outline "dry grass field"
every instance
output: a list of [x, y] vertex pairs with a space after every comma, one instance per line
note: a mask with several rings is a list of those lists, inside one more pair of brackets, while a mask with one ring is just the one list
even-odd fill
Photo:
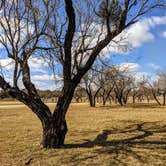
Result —
[[[14, 102], [0, 102], [0, 166], [17, 166], [22, 165], [45, 166], [52, 166], [50, 165], [59, 166], [162, 166], [166, 165], [166, 107], [159, 107], [156, 105], [134, 105], [136, 106], [129, 105], [124, 107], [114, 106], [109, 106], [103, 107], [98, 105], [97, 108], [91, 108], [86, 104], [72, 104], [67, 115], [69, 130], [65, 141], [66, 145], [61, 149], [51, 150], [41, 149], [40, 145], [42, 130], [39, 120], [24, 106]], [[53, 104], [48, 105], [53, 109]]]

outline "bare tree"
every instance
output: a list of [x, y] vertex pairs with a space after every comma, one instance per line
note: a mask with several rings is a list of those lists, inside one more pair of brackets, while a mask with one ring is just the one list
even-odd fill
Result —
[[132, 89], [131, 91], [132, 101], [134, 105], [136, 101], [136, 97], [137, 97], [139, 93], [139, 88], [135, 85], [134, 81], [132, 84]]
[[141, 102], [144, 96], [144, 94], [146, 94], [147, 93], [145, 87], [145, 81], [139, 80], [137, 80], [137, 79], [133, 77], [133, 79], [131, 85], [131, 89], [132, 87], [130, 95], [132, 97], [132, 101], [134, 105], [136, 103], [136, 99]]
[[165, 71], [161, 71], [157, 73], [158, 79], [151, 83], [149, 80], [148, 84], [150, 89], [153, 96], [153, 97], [157, 103], [159, 105], [163, 105], [163, 107], [166, 103], [166, 73]]
[[99, 73], [94, 70], [91, 70], [85, 74], [83, 78], [84, 88], [87, 94], [88, 99], [91, 107], [95, 107], [96, 105], [96, 98], [99, 92], [102, 88], [101, 83], [99, 77], [100, 77], [100, 73]]
[[76, 102], [79, 103], [85, 101], [86, 95], [84, 88], [80, 86], [79, 85], [75, 91], [74, 96], [73, 96]]
[[112, 80], [114, 83], [114, 90], [115, 96], [118, 102], [121, 106], [127, 103], [129, 95], [130, 91], [131, 93], [132, 87], [133, 77], [127, 73], [126, 69], [122, 70], [118, 68], [116, 68], [116, 67], [112, 69]]
[[[37, 1], [33, 0], [29, 1], [25, 0], [1, 0], [0, 7], [0, 25], [1, 27], [0, 42], [4, 49], [5, 55], [3, 55], [11, 59], [14, 66], [13, 75], [13, 85], [9, 84], [2, 73], [0, 76], [0, 87], [4, 90], [11, 96], [22, 102], [30, 108], [38, 117], [41, 120], [43, 128], [43, 139], [42, 143], [44, 148], [56, 148], [60, 147], [64, 144], [65, 136], [67, 132], [66, 115], [67, 111], [72, 99], [75, 89], [83, 77], [91, 67], [97, 57], [109, 44], [116, 37], [126, 28], [138, 21], [139, 17], [157, 7], [162, 7], [166, 3], [163, 1], [155, 1], [145, 0], [141, 1], [133, 0], [125, 0], [121, 1], [117, 0], [113, 1], [105, 0], [97, 1], [99, 0], [87, 0], [83, 1], [71, 0], [57, 1], [39, 0]], [[32, 83], [30, 69], [28, 61], [32, 55], [41, 55], [40, 51], [49, 60], [53, 67], [55, 59], [62, 66], [63, 84], [63, 88], [53, 113], [50, 110], [42, 101], [39, 95], [34, 84]], [[26, 93], [19, 88], [18, 83], [19, 78], [21, 80], [26, 90]]]
[[165, 105], [166, 103], [166, 71], [161, 71], [157, 74], [158, 76], [158, 82], [159, 88], [159, 92], [163, 99], [162, 105]]
[[112, 79], [113, 77], [112, 72], [112, 68], [107, 66], [105, 67], [104, 68], [102, 72], [102, 76], [100, 82], [102, 88], [99, 93], [100, 93], [100, 97], [101, 96], [103, 101], [103, 105], [105, 105], [110, 96], [110, 95], [114, 88], [115, 83], [114, 82]]

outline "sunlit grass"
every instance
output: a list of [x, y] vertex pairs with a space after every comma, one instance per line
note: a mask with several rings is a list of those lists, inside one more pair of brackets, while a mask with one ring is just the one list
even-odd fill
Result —
[[[144, 165], [151, 166], [159, 165], [164, 166], [166, 162], [166, 107], [159, 107], [155, 104], [149, 105], [134, 105], [136, 106], [129, 105], [124, 107], [114, 106], [109, 106], [104, 107], [97, 105], [97, 108], [91, 108], [86, 104], [72, 104], [67, 115], [68, 125], [69, 132], [68, 132], [65, 143], [65, 147], [61, 149], [51, 150], [46, 150], [41, 148], [40, 143], [42, 136], [42, 130], [40, 122], [34, 114], [25, 107], [11, 107], [16, 103], [10, 103], [11, 106], [7, 108], [0, 107], [0, 165], [16, 165], [16, 166], [28, 164], [36, 166], [37, 165], [45, 166], [50, 165], [61, 166], [65, 165], [67, 166], [78, 165], [82, 166], [86, 165], [89, 166], [93, 165], [106, 166], [120, 166], [118, 165], [140, 166]], [[51, 103], [50, 107], [53, 111], [54, 106]]]

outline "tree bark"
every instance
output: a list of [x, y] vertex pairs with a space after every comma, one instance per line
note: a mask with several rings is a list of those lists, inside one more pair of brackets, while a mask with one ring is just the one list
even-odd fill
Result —
[[65, 137], [67, 133], [68, 129], [67, 128], [66, 118], [66, 113], [73, 97], [74, 91], [76, 87], [80, 80], [78, 80], [78, 81], [74, 83], [72, 81], [69, 85], [68, 83], [69, 86], [64, 88], [62, 92], [62, 94], [59, 98], [56, 107], [52, 116], [43, 126], [43, 139], [42, 144], [44, 148], [59, 148], [63, 146], [64, 145]]
[[96, 97], [90, 94], [88, 94], [89, 101], [90, 105], [90, 107], [95, 107], [96, 103], [95, 101], [96, 99], [94, 98]]
[[104, 98], [103, 100], [103, 106], [107, 105], [106, 104], [106, 100]]
[[153, 96], [157, 103], [157, 104], [161, 106], [162, 105], [158, 99], [156, 95], [154, 90], [152, 89], [151, 88], [152, 94]]
[[135, 95], [132, 96], [133, 100], [133, 104], [135, 104]]
[[64, 144], [65, 137], [67, 132], [67, 127], [66, 120], [62, 118], [60, 119], [62, 120], [56, 121], [53, 117], [49, 122], [48, 124], [47, 122], [48, 125], [43, 126], [43, 139], [42, 144], [44, 148], [59, 148], [63, 146]]
[[164, 91], [163, 96], [163, 106], [165, 106], [166, 102], [166, 93]]

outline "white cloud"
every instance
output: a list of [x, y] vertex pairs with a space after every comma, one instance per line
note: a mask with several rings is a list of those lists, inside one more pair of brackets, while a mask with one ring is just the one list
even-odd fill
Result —
[[[29, 23], [27, 26], [27, 23], [22, 21], [21, 21], [19, 25], [19, 20], [11, 18], [10, 19], [9, 23], [11, 26], [10, 25], [11, 30], [11, 33], [13, 37], [14, 35], [14, 39], [13, 39], [15, 42], [19, 40], [18, 46], [20, 45], [22, 46], [23, 42], [24, 44], [26, 40], [27, 42], [27, 34], [32, 34], [34, 33], [34, 29]], [[8, 27], [7, 25], [8, 23], [5, 18], [0, 16], [0, 21], [2, 22], [4, 27], [6, 27], [6, 29], [4, 30], [1, 26], [0, 29], [0, 35], [1, 33], [0, 37], [1, 41], [5, 41], [5, 44], [9, 46], [8, 47], [12, 44], [10, 42], [11, 38], [9, 34], [9, 39], [6, 37], [8, 33], [9, 29], [7, 27]], [[0, 43], [0, 47], [3, 47], [2, 43]]]
[[149, 31], [150, 29], [150, 28], [148, 24], [147, 23], [143, 21], [144, 22], [139, 22], [132, 26], [128, 31], [128, 39], [127, 39], [129, 43], [132, 47], [140, 47], [143, 43], [151, 41], [155, 40], [154, 39], [153, 33], [152, 35]]
[[118, 64], [117, 66], [119, 69], [119, 70], [123, 71], [134, 72], [132, 71], [137, 71], [141, 66], [139, 64], [135, 63], [120, 63], [122, 64]]
[[37, 81], [33, 81], [33, 82], [35, 85], [37, 89], [44, 90], [52, 90], [52, 91], [56, 89], [61, 89], [62, 87], [62, 82], [59, 82], [55, 84], [56, 83], [50, 82]]
[[37, 89], [44, 90], [50, 89], [50, 85], [48, 89], [48, 84], [45, 82], [37, 81], [33, 81], [33, 82], [35, 85]]
[[42, 75], [34, 75], [30, 78], [32, 78], [32, 80], [37, 81], [51, 81], [55, 80], [59, 81], [63, 79], [59, 76], [57, 75], [50, 75], [44, 74]]
[[163, 37], [166, 38], [166, 32], [165, 30], [162, 34]]
[[61, 77], [57, 75], [52, 75], [45, 74], [41, 75], [32, 75], [31, 77], [32, 81], [35, 85], [37, 89], [44, 90], [53, 90], [58, 89], [62, 87], [62, 80], [61, 82], [62, 78]]
[[146, 79], [151, 76], [151, 73], [145, 72], [138, 72], [134, 73], [134, 76], [137, 82], [138, 80], [138, 82], [141, 81], [142, 81]]
[[[48, 69], [48, 61], [47, 63], [44, 59], [40, 58], [37, 58], [33, 57], [35, 58], [30, 58], [28, 61], [29, 66], [31, 71], [34, 72], [38, 72], [47, 73]], [[5, 70], [12, 70], [14, 67], [14, 62], [13, 60], [9, 58], [4, 58], [6, 59], [0, 59], [0, 68], [4, 69]]]
[[6, 59], [0, 59], [0, 68], [8, 70], [12, 69], [14, 65], [13, 66], [13, 62], [12, 59], [8, 59], [10, 58]]
[[151, 29], [155, 27], [155, 26], [162, 25], [166, 25], [166, 16], [158, 17], [160, 16], [154, 16], [152, 17], [143, 19], [143, 20], [136, 23], [127, 30], [128, 36], [128, 41], [132, 47], [138, 47], [142, 46], [145, 42], [153, 41], [155, 38], [155, 36], [151, 33]]
[[38, 72], [47, 73], [47, 70], [45, 69], [48, 69], [48, 63], [46, 62], [47, 61], [41, 58], [40, 58], [32, 57], [34, 58], [31, 57], [28, 62], [30, 67], [30, 70], [33, 72]]
[[[150, 31], [157, 26], [162, 25], [166, 25], [166, 16], [158, 17], [160, 16], [155, 16], [147, 18], [146, 18], [132, 25], [129, 29], [125, 30], [113, 40], [117, 42], [117, 45], [115, 42], [111, 42], [104, 50], [104, 54], [113, 53], [121, 53], [125, 54], [128, 53], [128, 47], [130, 47], [134, 48], [141, 47], [144, 43], [151, 42], [155, 40], [155, 35]], [[166, 32], [165, 32], [163, 34], [166, 38]]]
[[156, 65], [152, 63], [150, 63], [146, 65], [153, 69], [157, 70], [160, 69], [160, 66]]
[[134, 74], [134, 78], [135, 78], [137, 82], [141, 82], [142, 81], [147, 80], [152, 83], [153, 82], [157, 80], [158, 78], [158, 76], [156, 74], [148, 72], [135, 72]]
[[[155, 40], [155, 38], [154, 34], [150, 31], [154, 28], [159, 25], [166, 25], [166, 16], [160, 16], [162, 17], [156, 16], [151, 16], [153, 17], [146, 18], [132, 25], [132, 26], [125, 30], [120, 34], [116, 37], [115, 36], [114, 41], [110, 42], [110, 44], [102, 50], [102, 55], [108, 55], [112, 53], [121, 53], [125, 54], [128, 53], [128, 48], [130, 47], [135, 48], [140, 47], [145, 43], [150, 42]], [[91, 26], [90, 31], [91, 29], [90, 37], [86, 39], [86, 43], [91, 45], [90, 46], [92, 47], [97, 43], [99, 35], [102, 40], [105, 36], [106, 32], [105, 28], [104, 31], [99, 24], [94, 24], [94, 22]], [[100, 34], [103, 30], [103, 34], [102, 35]], [[92, 38], [92, 39], [89, 38], [93, 37]]]

